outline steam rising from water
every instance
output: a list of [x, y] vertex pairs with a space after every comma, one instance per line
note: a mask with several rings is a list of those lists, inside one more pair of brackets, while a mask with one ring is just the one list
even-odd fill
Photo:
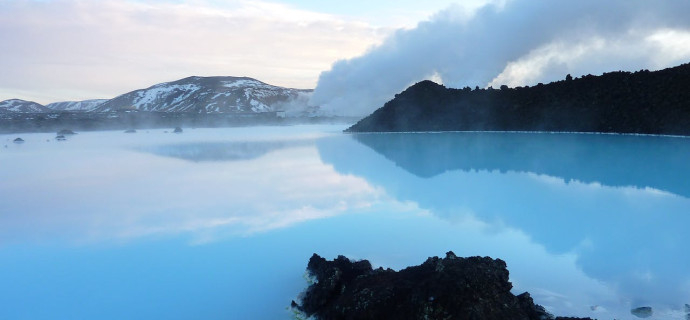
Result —
[[326, 114], [358, 116], [367, 115], [408, 86], [423, 79], [435, 79], [450, 87], [501, 85], [526, 85], [562, 79], [566, 73], [578, 75], [623, 69], [663, 68], [678, 64], [690, 58], [690, 1], [670, 1], [619, 0], [609, 1], [587, 0], [577, 1], [513, 0], [489, 3], [468, 16], [460, 6], [453, 6], [439, 13], [410, 30], [400, 30], [362, 56], [336, 62], [330, 70], [322, 73], [310, 103], [321, 107]]

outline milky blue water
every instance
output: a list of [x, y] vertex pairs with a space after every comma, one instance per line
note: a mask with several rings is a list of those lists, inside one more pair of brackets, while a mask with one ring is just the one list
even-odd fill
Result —
[[[182, 135], [153, 130], [127, 134], [120, 131], [80, 133], [58, 143], [50, 133], [0, 135], [0, 319], [290, 319], [289, 304], [306, 285], [304, 268], [313, 252], [332, 259], [340, 254], [357, 259], [368, 259], [375, 265], [400, 269], [451, 250], [460, 256], [481, 255], [506, 260], [516, 295], [528, 290], [537, 302], [555, 314], [610, 319], [634, 319], [630, 309], [650, 305], [655, 313], [648, 319], [685, 319], [684, 304], [690, 302], [690, 139], [669, 137], [575, 134], [495, 133], [341, 134], [342, 126], [297, 126], [214, 129], [186, 129]], [[26, 143], [16, 144], [11, 141], [20, 135]]]

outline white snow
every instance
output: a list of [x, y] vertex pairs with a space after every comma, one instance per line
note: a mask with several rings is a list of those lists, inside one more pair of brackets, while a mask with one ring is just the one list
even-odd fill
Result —
[[223, 86], [227, 88], [247, 87], [268, 86], [256, 80], [250, 79], [240, 79], [238, 80], [226, 81], [222, 81]]
[[107, 101], [107, 99], [91, 99], [93, 100], [75, 101], [68, 101], [51, 103], [46, 106], [47, 108], [58, 111], [91, 111], [97, 108], [101, 104]]
[[137, 92], [137, 98], [134, 99], [133, 105], [138, 109], [147, 111], [160, 110], [162, 101], [167, 99], [171, 95], [176, 93], [176, 91], [181, 91], [184, 93], [178, 96], [173, 100], [171, 105], [173, 106], [186, 99], [201, 88], [200, 86], [194, 84], [178, 85], [171, 85], [167, 83], [155, 86], [148, 89], [145, 89]]

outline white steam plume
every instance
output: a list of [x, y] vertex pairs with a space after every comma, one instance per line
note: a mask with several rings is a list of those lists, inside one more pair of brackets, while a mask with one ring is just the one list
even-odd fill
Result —
[[310, 104], [320, 106], [324, 113], [354, 116], [367, 115], [414, 82], [434, 77], [450, 87], [481, 86], [508, 84], [515, 86], [560, 79], [567, 73], [575, 75], [624, 69], [661, 68], [690, 59], [690, 1], [680, 0], [647, 1], [643, 0], [614, 0], [610, 1], [590, 0], [571, 1], [535, 0], [513, 0], [504, 2], [487, 4], [468, 18], [460, 7], [450, 7], [410, 30], [400, 30], [362, 56], [336, 62], [331, 69], [321, 74]]

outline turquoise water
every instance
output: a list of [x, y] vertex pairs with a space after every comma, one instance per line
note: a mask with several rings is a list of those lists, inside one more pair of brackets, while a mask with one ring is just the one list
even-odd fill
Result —
[[[460, 255], [492, 256], [507, 261], [516, 294], [528, 290], [537, 302], [558, 315], [587, 316], [603, 319], [631, 319], [630, 308], [652, 306], [654, 319], [685, 319], [684, 303], [690, 303], [690, 258], [686, 257], [690, 219], [690, 140], [684, 138], [612, 135], [508, 133], [341, 134], [342, 126], [298, 126], [215, 129], [186, 129], [182, 135], [153, 130], [129, 134], [119, 132], [83, 132], [62, 142], [53, 141], [54, 134], [0, 135], [0, 302], [0, 319], [290, 319], [288, 305], [306, 285], [304, 274], [307, 261], [313, 252], [332, 259], [339, 254], [358, 259], [369, 259], [374, 265], [400, 269], [451, 250]], [[19, 135], [27, 142], [20, 144], [11, 143]]]

